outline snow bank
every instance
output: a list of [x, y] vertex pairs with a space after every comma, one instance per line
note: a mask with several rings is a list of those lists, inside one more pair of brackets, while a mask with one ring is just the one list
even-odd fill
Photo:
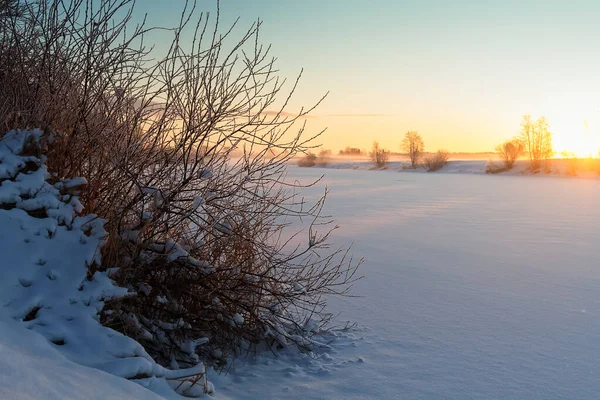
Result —
[[[153, 398], [151, 393], [139, 386], [132, 388], [131, 383], [81, 366], [89, 367], [132, 380], [153, 391], [169, 398], [182, 398], [171, 389], [177, 386], [179, 394], [196, 397], [210, 387], [204, 376], [203, 365], [188, 370], [170, 371], [155, 363], [138, 342], [99, 324], [99, 313], [105, 301], [127, 295], [126, 289], [115, 286], [105, 271], [88, 276], [88, 266], [100, 265], [99, 249], [103, 244], [105, 233], [102, 220], [93, 215], [76, 216], [83, 208], [76, 195], [77, 188], [86, 184], [85, 180], [76, 178], [51, 184], [41, 153], [42, 131], [11, 131], [0, 140], [0, 254], [2, 258], [0, 288], [0, 373], [0, 398], [80, 398], [83, 391], [86, 398], [94, 398], [94, 389], [103, 399], [115, 392], [115, 398]], [[199, 384], [192, 386], [189, 379], [201, 376]]]
[[163, 398], [132, 382], [94, 369], [82, 366], [66, 359], [57, 349], [42, 336], [10, 321], [0, 321], [0, 398], [15, 400], [79, 400], [83, 398], [92, 400], [99, 399], [146, 399], [151, 400]]

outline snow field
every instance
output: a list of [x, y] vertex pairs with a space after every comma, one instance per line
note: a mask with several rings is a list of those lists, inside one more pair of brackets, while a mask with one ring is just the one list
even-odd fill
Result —
[[[305, 168], [290, 168], [290, 178], [308, 181], [326, 173], [322, 183], [331, 189], [325, 211], [336, 215], [340, 228], [333, 237], [338, 245], [354, 240], [353, 252], [366, 258], [361, 270], [365, 278], [356, 284], [354, 293], [359, 298], [331, 298], [331, 311], [343, 313], [339, 319], [357, 321], [359, 325], [328, 345], [332, 348], [310, 357], [292, 355], [272, 359], [266, 356], [238, 366], [230, 376], [216, 378], [217, 398], [228, 399], [264, 398], [311, 399], [596, 399], [600, 390], [600, 339], [600, 265], [598, 261], [600, 237], [600, 180], [542, 178], [527, 176], [490, 176], [474, 174], [437, 174]], [[322, 188], [309, 189], [316, 198]], [[321, 367], [329, 373], [317, 373]]]

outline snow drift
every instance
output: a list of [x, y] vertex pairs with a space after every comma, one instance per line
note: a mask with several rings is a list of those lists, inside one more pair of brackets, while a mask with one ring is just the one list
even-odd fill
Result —
[[[59, 180], [52, 182], [44, 164], [43, 141], [53, 139], [38, 130], [13, 130], [0, 139], [0, 253], [2, 258], [0, 288], [0, 338], [2, 382], [0, 389], [0, 398], [81, 398], [81, 392], [76, 393], [75, 388], [89, 387], [91, 392], [85, 395], [93, 397], [94, 389], [102, 393], [115, 393], [115, 382], [127, 389], [120, 396], [151, 398], [151, 394], [141, 388], [132, 388], [129, 382], [113, 379], [102, 373], [94, 374], [82, 366], [94, 368], [135, 382], [168, 398], [193, 397], [212, 391], [212, 385], [206, 381], [203, 364], [190, 369], [173, 371], [158, 365], [136, 341], [100, 324], [99, 315], [105, 301], [128, 295], [127, 290], [114, 285], [107, 272], [89, 273], [90, 267], [101, 263], [99, 250], [105, 235], [103, 220], [93, 215], [77, 216], [83, 208], [77, 197], [77, 189], [86, 184], [84, 179]], [[26, 382], [9, 379], [14, 370], [23, 372]], [[84, 378], [93, 381], [85, 385], [77, 381]], [[35, 365], [22, 361], [36, 359]]]

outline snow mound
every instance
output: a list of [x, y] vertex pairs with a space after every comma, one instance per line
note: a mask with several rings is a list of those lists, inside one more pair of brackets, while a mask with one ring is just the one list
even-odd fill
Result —
[[55, 346], [38, 334], [11, 322], [0, 321], [0, 390], [0, 398], [15, 400], [79, 400], [83, 398], [91, 400], [112, 399], [139, 399], [158, 400], [163, 398], [132, 382], [94, 369], [82, 366], [66, 359]]
[[[16, 367], [28, 368], [22, 361], [32, 357], [33, 349], [39, 349], [40, 365], [32, 366], [27, 375], [33, 375], [38, 384], [60, 374], [64, 379], [56, 379], [56, 392], [47, 393], [48, 387], [40, 384], [38, 393], [19, 390], [19, 380], [7, 380], [0, 385], [0, 398], [53, 398], [76, 398], [59, 388], [76, 381], [64, 375], [92, 377], [89, 369], [71, 368], [76, 364], [97, 369], [119, 377], [132, 380], [153, 391], [169, 398], [194, 397], [212, 389], [206, 378], [203, 364], [187, 370], [171, 371], [155, 363], [140, 344], [130, 338], [100, 324], [99, 315], [105, 301], [128, 295], [126, 289], [115, 286], [106, 272], [89, 273], [89, 267], [101, 264], [99, 249], [104, 243], [103, 220], [93, 215], [77, 216], [83, 208], [77, 197], [77, 190], [87, 183], [81, 178], [62, 180], [52, 184], [41, 153], [43, 146], [43, 133], [38, 130], [19, 131], [15, 130], [6, 134], [0, 141], [0, 253], [2, 258], [0, 288], [0, 345], [3, 360], [0, 365], [3, 377], [10, 376], [12, 358]], [[139, 398], [151, 398], [151, 394], [140, 388], [139, 393]], [[122, 394], [127, 398], [137, 398], [132, 394]], [[42, 365], [55, 366], [42, 369]], [[29, 338], [24, 342], [17, 338]], [[23, 343], [31, 343], [31, 349]], [[99, 373], [98, 378], [107, 379]], [[45, 345], [40, 336], [46, 339]]]

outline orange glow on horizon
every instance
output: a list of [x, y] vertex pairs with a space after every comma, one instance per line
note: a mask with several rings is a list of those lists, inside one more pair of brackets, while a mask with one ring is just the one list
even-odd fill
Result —
[[[478, 153], [493, 152], [496, 145], [519, 134], [520, 117], [513, 116], [510, 121], [502, 121], [500, 117], [487, 123], [483, 119], [473, 117], [473, 124], [454, 124], [441, 119], [426, 121], [419, 126], [398, 116], [387, 115], [382, 117], [332, 118], [323, 117], [315, 118], [308, 123], [312, 129], [328, 129], [317, 141], [322, 144], [322, 149], [330, 149], [335, 153], [346, 147], [352, 147], [369, 150], [374, 140], [379, 142], [381, 146], [394, 152], [400, 151], [400, 143], [407, 130], [417, 130], [424, 139], [426, 151], [434, 151], [444, 149], [453, 152]], [[553, 147], [556, 157], [574, 156], [578, 158], [600, 158], [600, 112], [591, 113], [563, 110], [538, 114], [548, 117], [550, 130], [553, 136]]]

